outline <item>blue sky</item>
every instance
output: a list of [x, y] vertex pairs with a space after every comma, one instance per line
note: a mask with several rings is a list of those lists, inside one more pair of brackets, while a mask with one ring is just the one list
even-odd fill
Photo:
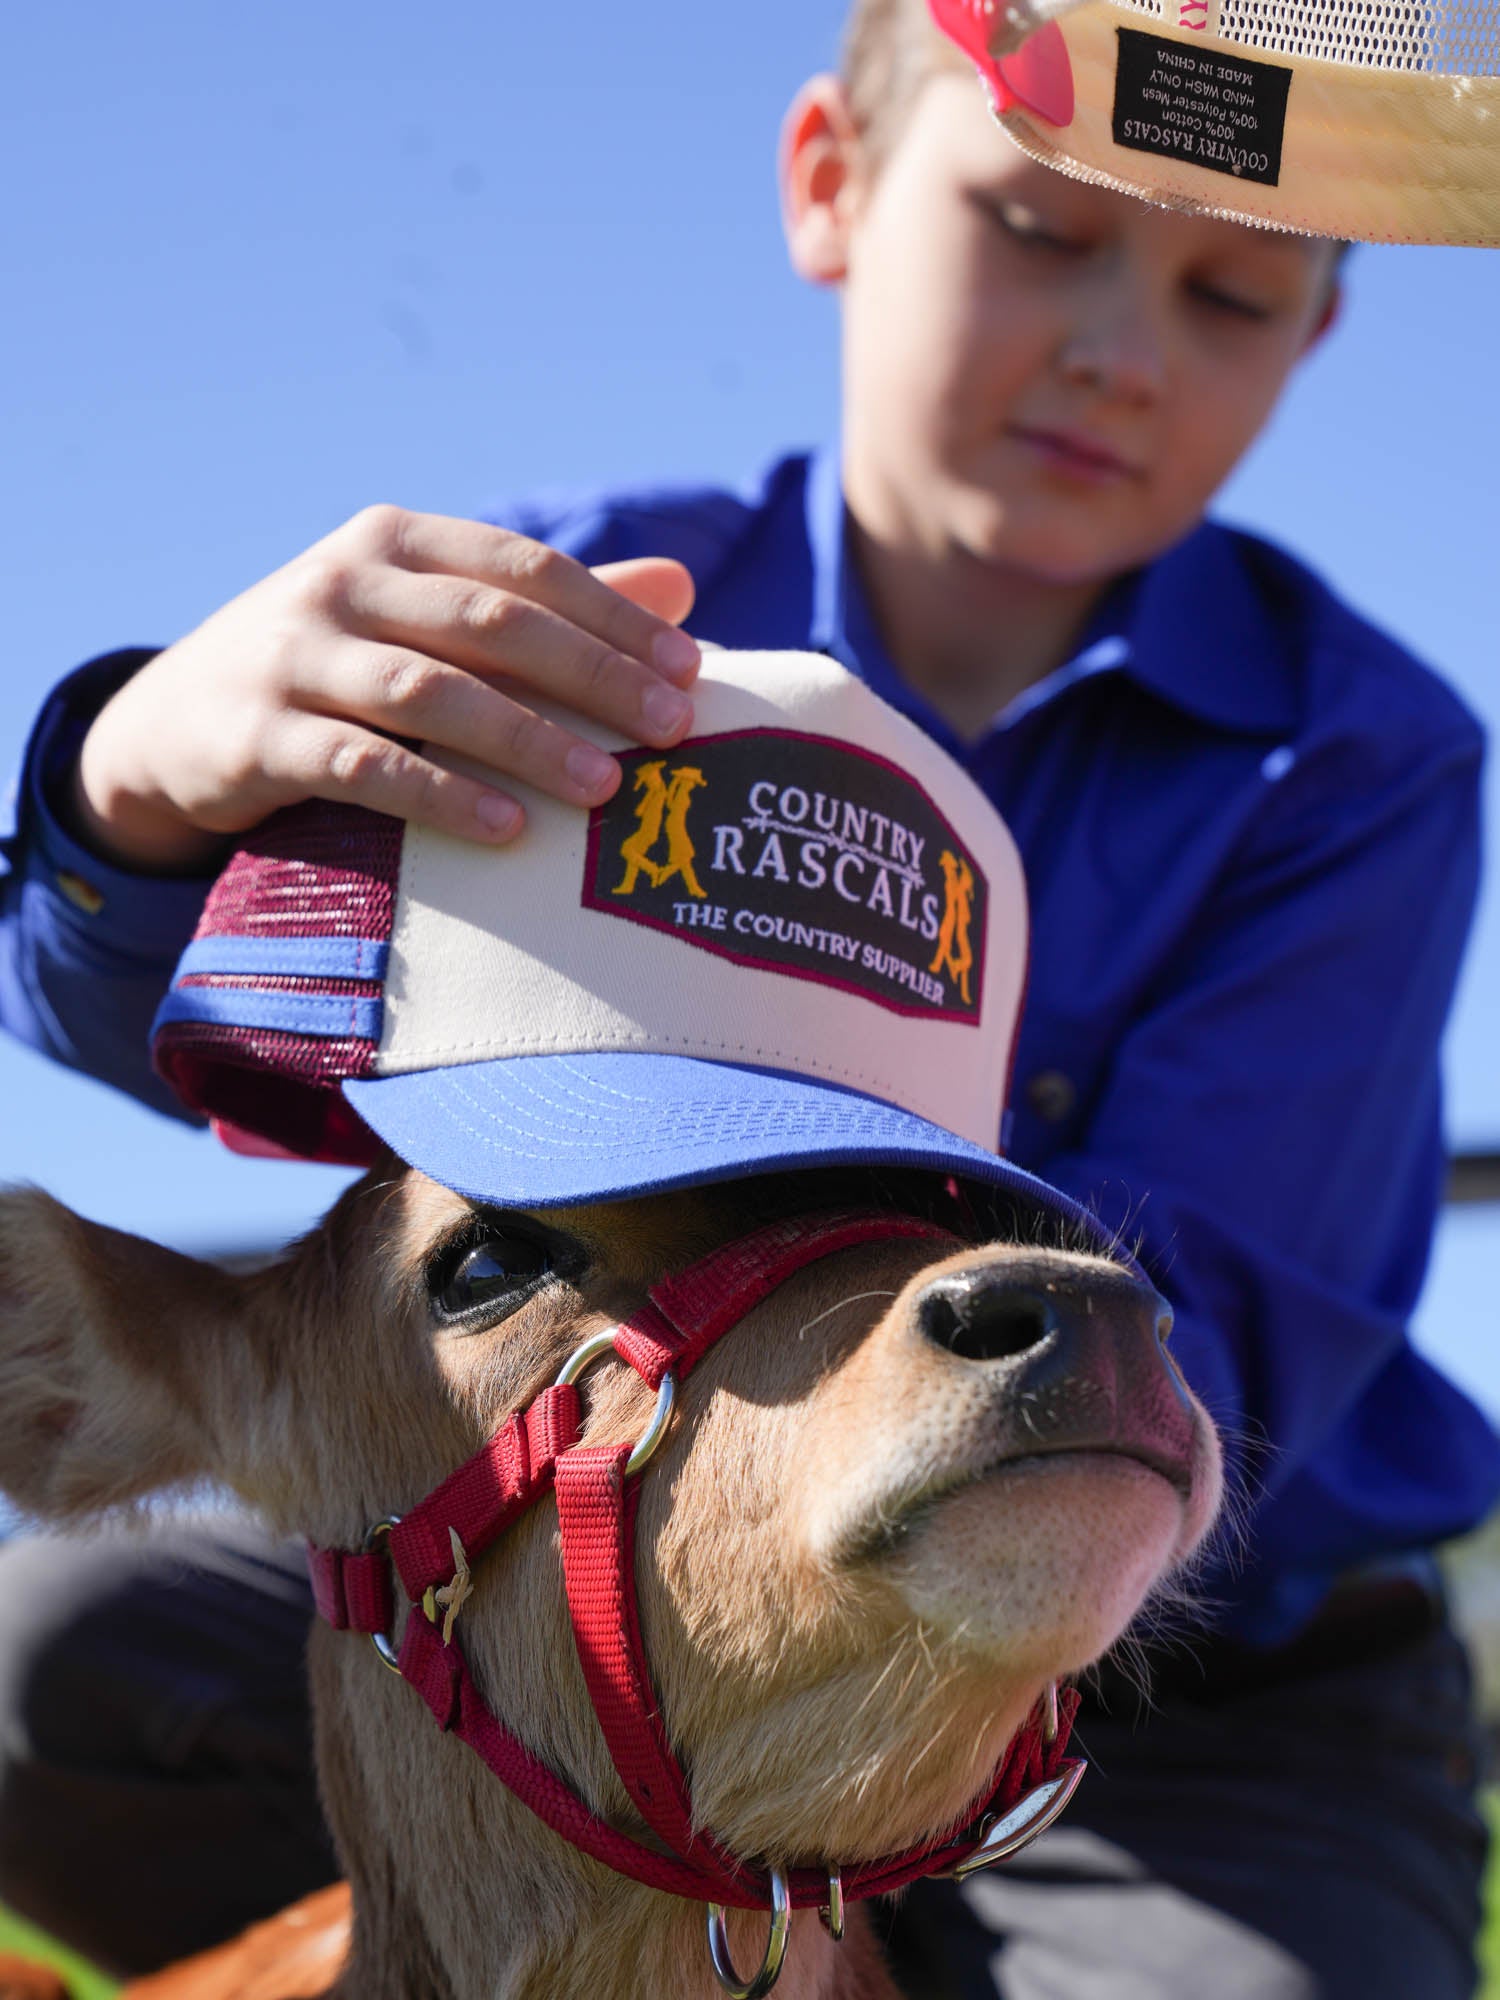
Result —
[[[372, 499], [457, 513], [536, 485], [682, 475], [735, 480], [780, 446], [827, 436], [836, 412], [836, 308], [792, 279], [780, 248], [772, 168], [779, 115], [801, 77], [834, 57], [841, 9], [829, 0], [763, 0], [755, 9], [477, 6], [454, 0], [421, 16], [388, 0], [272, 0], [238, 11], [161, 2], [151, 7], [19, 9], [8, 23], [0, 224], [0, 576], [7, 612], [6, 670], [0, 677], [0, 761], [12, 763], [42, 692], [71, 664], [116, 643], [166, 641]], [[1500, 724], [1494, 585], [1500, 554], [1500, 401], [1493, 392], [1500, 263], [1492, 252], [1361, 249], [1352, 262], [1346, 319], [1294, 386], [1274, 425], [1223, 496], [1221, 511], [1287, 543], [1451, 676], [1494, 727]], [[87, 1212], [188, 1245], [289, 1234], [325, 1204], [336, 1181], [327, 1171], [240, 1161], [10, 1047], [0, 1047], [0, 1179], [34, 1178]], [[1423, 1338], [1500, 1413], [1500, 1351], [1491, 1299], [1500, 1215], [1487, 1210], [1448, 1223], [1422, 1317]], [[1453, 1133], [1459, 1143], [1500, 1145], [1500, 896], [1492, 880], [1449, 1047]]]

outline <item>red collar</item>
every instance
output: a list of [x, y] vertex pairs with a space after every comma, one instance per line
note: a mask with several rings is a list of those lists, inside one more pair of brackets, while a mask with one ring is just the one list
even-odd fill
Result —
[[[695, 1831], [687, 1781], [667, 1739], [642, 1647], [634, 1575], [634, 1526], [639, 1479], [625, 1473], [634, 1445], [580, 1446], [580, 1393], [571, 1381], [545, 1390], [525, 1411], [511, 1414], [487, 1444], [404, 1517], [376, 1525], [361, 1552], [308, 1548], [317, 1611], [332, 1626], [371, 1634], [383, 1659], [418, 1690], [441, 1728], [462, 1738], [527, 1806], [573, 1846], [638, 1882], [688, 1899], [765, 1910], [772, 1900], [770, 1874], [733, 1856], [708, 1831]], [[609, 1827], [502, 1725], [484, 1703], [457, 1640], [444, 1643], [439, 1589], [448, 1601], [467, 1584], [467, 1567], [551, 1487], [557, 1498], [567, 1595], [579, 1657], [610, 1755], [640, 1815], [669, 1852], [662, 1854]], [[663, 1398], [719, 1338], [792, 1273], [813, 1261], [861, 1243], [901, 1238], [951, 1238], [949, 1232], [918, 1218], [878, 1213], [842, 1213], [773, 1223], [729, 1244], [651, 1288], [646, 1307], [613, 1331], [609, 1344]], [[951, 1830], [908, 1850], [852, 1866], [841, 1878], [846, 1900], [889, 1893], [921, 1877], [1001, 1859], [1056, 1818], [1085, 1766], [1063, 1755], [1078, 1697], [1070, 1690], [1027, 1722], [1008, 1747], [984, 1795]], [[825, 1905], [838, 1869], [805, 1867], [786, 1871], [792, 1907]], [[385, 1639], [394, 1615], [391, 1564], [412, 1604], [398, 1654]]]

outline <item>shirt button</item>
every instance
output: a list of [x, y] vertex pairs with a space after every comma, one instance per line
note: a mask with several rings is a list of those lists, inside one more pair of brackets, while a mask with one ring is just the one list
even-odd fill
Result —
[[64, 897], [86, 916], [97, 916], [104, 907], [105, 899], [101, 892], [83, 877], [71, 871], [58, 870], [55, 878], [57, 887]]
[[1037, 1072], [1029, 1080], [1026, 1087], [1026, 1101], [1035, 1114], [1049, 1123], [1059, 1123], [1071, 1113], [1077, 1103], [1077, 1090], [1073, 1081], [1063, 1072], [1054, 1069]]

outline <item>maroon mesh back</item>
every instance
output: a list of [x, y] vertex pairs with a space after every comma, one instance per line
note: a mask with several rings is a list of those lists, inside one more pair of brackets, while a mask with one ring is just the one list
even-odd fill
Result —
[[275, 814], [256, 830], [235, 854], [210, 892], [195, 936], [232, 935], [390, 938], [402, 846], [403, 822], [383, 814], [313, 800]]
[[[300, 941], [336, 938], [389, 941], [404, 831], [401, 821], [362, 809], [311, 801], [273, 815], [234, 853], [208, 896], [194, 941], [256, 939], [270, 947], [255, 971], [183, 970], [172, 986], [175, 1001], [204, 990], [226, 999], [232, 995], [348, 996], [352, 1000], [380, 1002], [382, 980], [326, 976], [276, 967], [274, 940], [287, 940], [291, 960]], [[338, 1091], [342, 1080], [372, 1073], [378, 1033], [316, 1033], [216, 1019], [170, 1019], [157, 1025], [152, 1052], [159, 1072], [189, 1107], [213, 1118], [225, 1143], [244, 1151], [282, 1151], [310, 1159], [366, 1166], [380, 1147]]]

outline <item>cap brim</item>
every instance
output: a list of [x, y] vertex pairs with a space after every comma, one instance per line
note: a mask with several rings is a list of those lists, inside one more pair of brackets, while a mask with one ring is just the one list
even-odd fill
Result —
[[1234, 0], [1186, 0], [1150, 10], [1127, 0], [929, 0], [935, 23], [976, 66], [992, 108], [1013, 138], [1032, 156], [1068, 174], [1175, 210], [1321, 236], [1374, 242], [1490, 246], [1500, 243], [1500, 85], [1495, 0], [1457, 7], [1403, 4], [1362, 11], [1337, 0]]
[[658, 1054], [588, 1053], [520, 1057], [343, 1083], [344, 1095], [379, 1138], [409, 1164], [472, 1200], [531, 1208], [609, 1201], [775, 1171], [843, 1165], [889, 1165], [960, 1176], [1002, 1189], [1052, 1214], [1105, 1252], [1113, 1241], [1098, 1219], [1064, 1193], [991, 1152], [887, 1103], [808, 1078], [691, 1058]]

